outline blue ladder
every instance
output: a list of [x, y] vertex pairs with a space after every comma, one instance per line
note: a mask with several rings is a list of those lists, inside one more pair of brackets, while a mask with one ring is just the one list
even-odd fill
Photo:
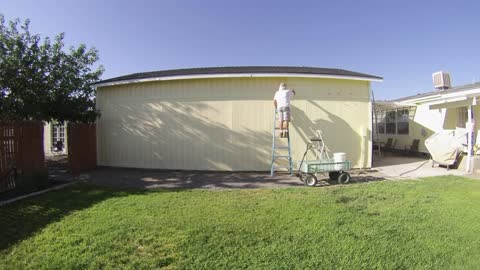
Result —
[[[292, 176], [293, 174], [293, 168], [291, 154], [290, 136], [290, 132], [287, 132], [288, 136], [285, 138], [281, 138], [279, 132], [276, 132], [281, 130], [280, 128], [276, 128], [278, 112], [275, 109], [274, 114], [273, 124], [272, 139], [272, 155], [270, 175], [273, 176], [277, 168], [278, 169], [288, 169], [288, 171]], [[288, 160], [288, 166], [276, 166], [275, 164], [277, 159], [281, 159], [282, 158], [287, 158]], [[276, 141], [279, 139], [287, 139], [287, 146], [278, 146]], [[288, 149], [288, 155], [280, 155], [276, 154], [277, 150], [286, 150], [284, 149]]]

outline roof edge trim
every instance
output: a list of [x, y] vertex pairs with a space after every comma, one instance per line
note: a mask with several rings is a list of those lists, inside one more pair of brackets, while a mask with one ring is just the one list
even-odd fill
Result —
[[448, 93], [441, 93], [441, 92], [426, 96], [416, 98], [406, 99], [399, 101], [394, 101], [396, 102], [415, 103], [426, 104], [428, 103], [446, 99], [450, 98], [454, 98], [462, 96], [472, 97], [475, 96], [480, 96], [480, 86], [475, 88], [462, 90], [454, 92]]
[[338, 75], [318, 74], [294, 73], [226, 73], [224, 74], [208, 74], [186, 75], [165, 76], [137, 79], [122, 80], [113, 82], [97, 83], [91, 84], [95, 87], [100, 87], [117, 85], [157, 81], [179, 80], [196, 79], [218, 78], [241, 77], [290, 77], [313, 78], [342, 79], [369, 81], [381, 82], [384, 80], [380, 78], [376, 78], [357, 76]]

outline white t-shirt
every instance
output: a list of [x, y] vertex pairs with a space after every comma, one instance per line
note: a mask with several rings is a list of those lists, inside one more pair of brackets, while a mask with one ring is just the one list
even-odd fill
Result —
[[274, 100], [278, 101], [277, 102], [277, 106], [278, 108], [283, 107], [289, 107], [290, 105], [290, 101], [293, 95], [293, 94], [292, 90], [288, 89], [280, 89], [275, 93]]

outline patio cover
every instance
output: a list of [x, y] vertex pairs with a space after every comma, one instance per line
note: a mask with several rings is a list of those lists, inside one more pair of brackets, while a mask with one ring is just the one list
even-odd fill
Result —
[[415, 107], [415, 105], [407, 104], [398, 102], [388, 101], [375, 101], [373, 105], [376, 112], [387, 111], [394, 110], [409, 109], [413, 107]]

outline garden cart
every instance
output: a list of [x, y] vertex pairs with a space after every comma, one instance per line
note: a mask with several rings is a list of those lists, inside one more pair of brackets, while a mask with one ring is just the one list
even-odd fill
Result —
[[[351, 168], [351, 162], [345, 159], [345, 153], [334, 153], [334, 158], [330, 158], [329, 154], [329, 150], [324, 141], [321, 131], [317, 130], [315, 137], [311, 137], [310, 141], [307, 145], [306, 150], [298, 167], [298, 171], [297, 175], [306, 186], [313, 187], [318, 183], [317, 174], [324, 174], [328, 173], [329, 179], [333, 181], [338, 181], [339, 184], [345, 184], [349, 182], [351, 178], [350, 174], [346, 171]], [[309, 150], [315, 146], [316, 160], [304, 160]], [[336, 157], [337, 154], [340, 158]]]

